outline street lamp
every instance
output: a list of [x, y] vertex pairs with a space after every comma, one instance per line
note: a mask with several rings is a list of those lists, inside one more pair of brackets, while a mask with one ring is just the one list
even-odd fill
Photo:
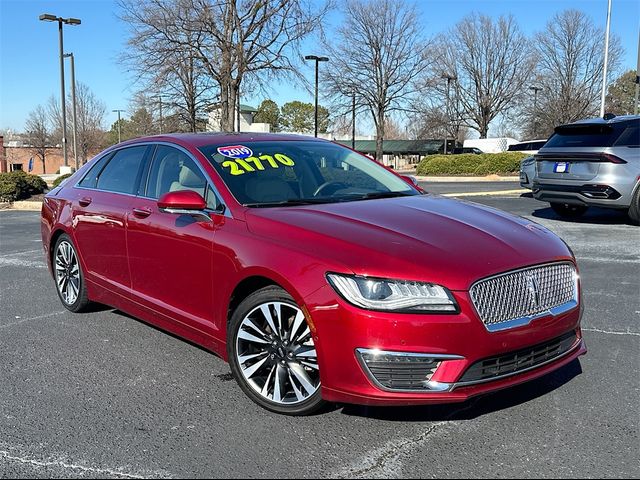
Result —
[[79, 169], [79, 165], [77, 153], [77, 112], [76, 93], [75, 86], [76, 88], [75, 75], [74, 57], [73, 53], [64, 54], [64, 58], [70, 58], [71, 72], [71, 87], [72, 97], [73, 119], [73, 139], [74, 155], [75, 167], [76, 171]]
[[121, 112], [123, 112], [126, 110], [116, 109], [111, 111], [113, 112], [117, 112], [118, 116], [117, 131], [118, 129], [118, 143], [121, 143], [121, 115], [120, 117]]
[[608, 61], [609, 47], [610, 27], [611, 13], [611, 0], [608, 0], [608, 6], [606, 27], [605, 40], [604, 60], [603, 69], [603, 82], [602, 87], [601, 100], [600, 117], [604, 117], [605, 111], [605, 101], [606, 97], [607, 77]]
[[77, 25], [81, 24], [81, 20], [74, 18], [64, 18], [49, 14], [43, 14], [38, 17], [42, 21], [58, 22], [59, 38], [60, 71], [61, 79], [61, 99], [62, 121], [62, 138], [63, 150], [64, 166], [68, 166], [67, 151], [66, 126], [65, 90], [64, 79], [64, 60], [63, 37], [63, 24], [73, 25]]
[[445, 132], [445, 136], [443, 152], [446, 156], [447, 152], [448, 130], [450, 126], [449, 104], [449, 100], [450, 96], [449, 93], [450, 89], [450, 85], [452, 81], [457, 81], [457, 76], [445, 73], [440, 77], [447, 80], [446, 101], [446, 116], [447, 122]]
[[313, 55], [304, 56], [305, 60], [311, 60], [315, 61], [315, 95], [314, 130], [314, 134], [316, 138], [318, 135], [318, 82], [319, 66], [319, 62], [325, 62], [330, 59], [327, 57], [321, 57]]
[[537, 125], [538, 121], [537, 112], [537, 100], [538, 92], [543, 90], [543, 87], [537, 86], [530, 86], [529, 89], [533, 91], [534, 91], [534, 106], [533, 110], [534, 120], [534, 129], [533, 134], [537, 139]]

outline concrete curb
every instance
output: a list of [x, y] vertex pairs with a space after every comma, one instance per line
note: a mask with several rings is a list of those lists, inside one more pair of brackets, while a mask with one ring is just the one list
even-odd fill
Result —
[[421, 182], [430, 182], [434, 183], [441, 182], [504, 182], [518, 182], [520, 181], [519, 177], [514, 176], [504, 177], [493, 175], [481, 177], [455, 176], [415, 176], [416, 179]]
[[10, 203], [0, 203], [0, 210], [11, 210], [34, 211], [40, 211], [42, 206], [42, 201], [17, 201]]

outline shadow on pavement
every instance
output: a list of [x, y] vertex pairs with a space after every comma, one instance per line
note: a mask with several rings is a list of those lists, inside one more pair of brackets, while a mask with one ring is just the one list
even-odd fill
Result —
[[585, 214], [580, 217], [568, 219], [558, 215], [549, 207], [536, 209], [532, 214], [533, 217], [559, 221], [564, 223], [587, 224], [614, 225], [632, 225], [632, 224], [625, 210], [611, 209], [606, 209], [595, 207], [590, 207]]
[[351, 405], [343, 406], [342, 413], [346, 415], [364, 417], [390, 421], [402, 421], [425, 422], [459, 420], [470, 420], [487, 414], [506, 409], [525, 403], [547, 394], [564, 385], [583, 372], [580, 363], [577, 359], [562, 368], [545, 376], [527, 383], [494, 393], [481, 396], [460, 404], [434, 405], [407, 407], [372, 407]]

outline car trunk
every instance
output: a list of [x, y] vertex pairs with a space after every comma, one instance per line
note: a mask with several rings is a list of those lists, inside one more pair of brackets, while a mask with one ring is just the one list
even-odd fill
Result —
[[626, 125], [599, 124], [578, 124], [564, 125], [556, 128], [555, 133], [535, 157], [537, 164], [537, 177], [542, 183], [546, 180], [571, 181], [585, 182], [595, 178], [599, 173], [601, 166], [606, 163], [625, 163], [608, 151], [613, 146], [624, 130]]

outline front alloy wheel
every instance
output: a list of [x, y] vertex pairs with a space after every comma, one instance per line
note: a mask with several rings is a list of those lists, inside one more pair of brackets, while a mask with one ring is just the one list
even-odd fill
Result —
[[251, 295], [240, 304], [231, 320], [229, 342], [230, 346], [229, 357], [232, 370], [236, 379], [245, 392], [258, 404], [275, 412], [293, 415], [305, 415], [313, 412], [321, 405], [319, 368], [312, 334], [302, 311], [285, 291], [276, 287], [267, 287]]

